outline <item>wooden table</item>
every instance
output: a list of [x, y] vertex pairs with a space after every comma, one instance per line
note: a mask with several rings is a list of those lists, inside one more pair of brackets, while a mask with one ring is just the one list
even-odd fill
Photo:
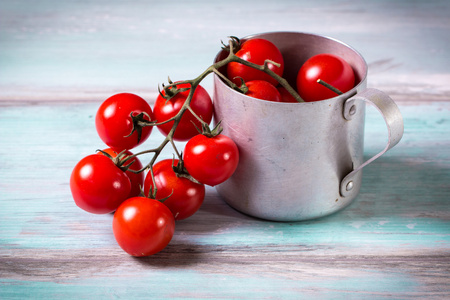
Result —
[[[306, 1], [233, 1], [217, 4], [201, 3], [168, 5], [146, 2], [93, 1], [84, 3], [48, 1], [36, 5], [23, 1], [5, 1], [0, 7], [0, 299], [132, 299], [136, 298], [295, 299], [406, 299], [448, 299], [450, 295], [450, 121], [449, 54], [450, 4], [446, 1], [411, 2], [407, 1], [359, 1], [310, 3]], [[90, 215], [74, 205], [68, 185], [70, 172], [78, 160], [103, 146], [95, 131], [94, 117], [100, 102], [113, 93], [126, 90], [144, 96], [151, 103], [155, 98], [157, 84], [164, 82], [168, 74], [175, 80], [195, 77], [209, 65], [218, 49], [218, 42], [230, 35], [244, 36], [252, 33], [279, 30], [312, 32], [335, 37], [352, 45], [364, 55], [369, 65], [369, 86], [384, 90], [396, 101], [404, 117], [405, 131], [402, 142], [364, 169], [362, 189], [356, 200], [347, 209], [328, 217], [312, 221], [282, 223], [259, 220], [241, 214], [224, 203], [213, 188], [208, 188], [204, 205], [192, 218], [177, 222], [175, 235], [168, 247], [154, 256], [139, 259], [128, 256], [116, 243], [111, 229], [112, 215]], [[375, 109], [367, 108], [365, 156], [371, 157], [383, 148], [386, 138], [386, 127]], [[144, 148], [159, 144], [162, 137], [156, 130]], [[204, 84], [211, 91], [211, 80]], [[169, 150], [162, 157], [172, 157]]]

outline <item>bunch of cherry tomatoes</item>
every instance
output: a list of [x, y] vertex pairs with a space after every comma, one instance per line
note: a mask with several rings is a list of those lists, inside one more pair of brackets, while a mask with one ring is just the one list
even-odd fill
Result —
[[[213, 103], [208, 93], [199, 83], [204, 76], [193, 81], [171, 82], [160, 91], [153, 108], [142, 98], [132, 93], [122, 93], [111, 96], [101, 104], [96, 114], [95, 123], [98, 136], [109, 147], [81, 159], [73, 169], [70, 179], [70, 188], [76, 205], [88, 212], [96, 214], [114, 213], [112, 227], [115, 238], [122, 249], [132, 256], [146, 256], [154, 254], [165, 248], [173, 237], [176, 221], [190, 217], [201, 207], [205, 197], [205, 185], [215, 186], [227, 180], [236, 170], [239, 160], [238, 146], [229, 138], [221, 133], [220, 122], [211, 130], [209, 126], [213, 115]], [[232, 86], [237, 87], [248, 96], [271, 101], [284, 102], [298, 102], [294, 94], [278, 84], [277, 75], [281, 77], [284, 69], [283, 57], [275, 45], [264, 39], [250, 39], [241, 44], [237, 38], [233, 38], [229, 50], [234, 55], [226, 65], [226, 80]], [[324, 54], [313, 57], [305, 63], [299, 71], [297, 79], [297, 90], [303, 101], [316, 101], [332, 97], [336, 94], [316, 81], [320, 78], [344, 93], [354, 86], [353, 70], [343, 59], [330, 54]], [[166, 137], [159, 147], [133, 154], [130, 150], [145, 142], [155, 126]], [[170, 142], [176, 154], [173, 159], [156, 160], [163, 149]], [[154, 153], [151, 160], [147, 165], [142, 164], [139, 155]], [[177, 149], [175, 141], [187, 141], [181, 154]], [[270, 68], [269, 72], [244, 64], [246, 62]], [[216, 71], [213, 64], [208, 73]]]
[[[222, 182], [231, 176], [238, 164], [239, 154], [236, 144], [229, 138], [213, 130], [201, 135], [196, 129], [202, 127], [200, 120], [187, 110], [177, 122], [176, 130], [172, 131], [175, 120], [169, 121], [179, 112], [187, 97], [189, 90], [182, 90], [168, 100], [164, 98], [164, 91], [157, 97], [153, 110], [142, 97], [128, 93], [117, 94], [105, 100], [98, 109], [95, 120], [98, 135], [109, 148], [83, 158], [75, 167], [70, 178], [70, 186], [75, 203], [81, 208], [91, 213], [100, 214], [114, 213], [113, 222], [113, 231], [118, 244], [129, 254], [135, 256], [147, 256], [161, 251], [170, 241], [174, 233], [175, 221], [188, 218], [196, 212], [203, 202], [205, 195], [205, 184], [213, 186]], [[133, 155], [130, 151], [147, 140], [155, 126], [164, 134], [172, 137], [166, 141], [187, 141], [181, 158], [157, 161], [154, 165], [144, 166], [137, 155]], [[211, 99], [203, 87], [198, 86], [191, 101], [191, 110], [208, 125], [212, 118], [213, 108]], [[183, 84], [170, 89], [186, 89]], [[157, 154], [161, 147], [150, 151]]]

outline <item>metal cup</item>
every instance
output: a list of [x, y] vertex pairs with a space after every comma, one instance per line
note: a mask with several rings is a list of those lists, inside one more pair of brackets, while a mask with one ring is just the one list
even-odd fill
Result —
[[[295, 32], [271, 32], [249, 36], [241, 40], [258, 37], [266, 39], [274, 43], [282, 52], [285, 63], [284, 77], [294, 88], [297, 73], [301, 66], [309, 57], [321, 53], [332, 53], [344, 58], [352, 67], [356, 76], [356, 86], [351, 90], [341, 95], [322, 101], [302, 103], [281, 103], [261, 100], [244, 95], [230, 88], [218, 76], [214, 74], [214, 94], [215, 122], [222, 121], [223, 133], [233, 139], [239, 148], [240, 160], [237, 170], [229, 180], [215, 187], [219, 194], [230, 206], [243, 213], [266, 220], [283, 221], [301, 221], [325, 216], [341, 210], [352, 202], [359, 192], [362, 179], [362, 168], [397, 144], [403, 135], [403, 119], [397, 106], [389, 96], [376, 89], [367, 89], [367, 65], [364, 59], [356, 50], [337, 40], [319, 35]], [[366, 101], [375, 106], [381, 113], [386, 123], [388, 131], [388, 143], [384, 150], [365, 162], [363, 161], [364, 139], [365, 107]], [[227, 54], [223, 51], [217, 55], [215, 62], [223, 59]]]

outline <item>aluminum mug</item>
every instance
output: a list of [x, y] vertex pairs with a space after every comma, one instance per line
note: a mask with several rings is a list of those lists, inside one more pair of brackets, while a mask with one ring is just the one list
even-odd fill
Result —
[[[336, 97], [321, 101], [300, 103], [284, 103], [261, 100], [244, 95], [232, 89], [214, 74], [214, 119], [216, 123], [220, 120], [224, 133], [235, 141], [240, 151], [240, 161], [236, 171], [231, 178], [216, 187], [219, 194], [230, 206], [245, 214], [263, 219], [275, 221], [295, 221], [308, 220], [329, 215], [342, 209], [351, 203], [359, 192], [362, 180], [362, 168], [380, 156], [399, 142], [403, 134], [403, 119], [397, 106], [391, 98], [383, 92], [372, 88], [367, 88], [367, 64], [361, 54], [351, 47], [337, 40], [328, 37], [312, 34], [296, 32], [269, 32], [246, 37], [242, 40], [259, 37], [269, 40], [277, 46], [283, 54], [285, 65], [283, 77], [294, 87], [298, 70], [305, 61], [312, 56], [321, 53], [330, 53], [340, 56], [352, 66], [356, 79], [355, 88]], [[388, 142], [384, 150], [368, 160], [363, 162], [364, 142], [365, 107], [366, 101], [375, 106], [383, 116], [388, 130]], [[227, 53], [222, 50], [215, 58], [216, 62], [226, 57]]]

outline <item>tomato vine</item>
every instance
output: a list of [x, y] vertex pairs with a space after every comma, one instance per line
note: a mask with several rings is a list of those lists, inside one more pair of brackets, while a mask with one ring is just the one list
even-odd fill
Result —
[[[228, 53], [227, 57], [211, 65], [197, 77], [193, 79], [174, 82], [168, 77], [168, 85], [162, 84], [162, 88], [166, 94], [161, 93], [161, 89], [158, 85], [158, 90], [161, 96], [168, 100], [181, 92], [189, 90], [189, 93], [182, 107], [176, 115], [162, 122], [147, 121], [141, 117], [136, 126], [156, 126], [170, 122], [174, 122], [172, 128], [163, 141], [158, 147], [142, 151], [123, 159], [122, 164], [136, 156], [150, 153], [154, 154], [149, 163], [140, 170], [132, 170], [132, 172], [141, 172], [147, 169], [153, 174], [152, 167], [156, 161], [161, 152], [169, 142], [172, 146], [176, 155], [181, 162], [182, 156], [174, 143], [173, 136], [183, 114], [188, 110], [202, 125], [202, 132], [211, 136], [211, 131], [215, 134], [220, 133], [220, 121], [217, 125], [217, 128], [210, 130], [209, 125], [199, 116], [193, 111], [190, 105], [195, 91], [201, 82], [209, 75], [213, 73], [220, 77], [231, 88], [241, 93], [245, 94], [248, 90], [244, 82], [240, 87], [234, 83], [219, 71], [223, 67], [232, 62], [237, 62], [255, 69], [265, 72], [277, 80], [279, 84], [285, 88], [298, 102], [304, 102], [297, 92], [289, 84], [287, 80], [272, 71], [268, 66], [269, 64], [280, 65], [272, 60], [266, 60], [262, 66], [243, 59], [235, 55], [235, 51], [239, 46], [240, 40], [235, 37], [230, 37], [228, 47], [224, 48]], [[179, 89], [177, 86], [187, 83], [191, 87]]]
[[[254, 97], [270, 101], [282, 101], [281, 95], [276, 86], [266, 80], [267, 74], [279, 84], [284, 96], [289, 95], [289, 102], [300, 102], [311, 101], [301, 96], [281, 75], [284, 68], [284, 61], [280, 58], [281, 52], [264, 41], [263, 47], [260, 39], [253, 40], [251, 48], [259, 51], [254, 62], [245, 59], [244, 50], [250, 47], [235, 37], [230, 37], [227, 46], [223, 43], [224, 58], [215, 62], [194, 79], [174, 82], [168, 77], [168, 83], [158, 87], [159, 95], [156, 100], [153, 110], [145, 100], [136, 95], [128, 93], [117, 94], [105, 100], [100, 107], [96, 116], [96, 128], [101, 139], [110, 147], [82, 159], [73, 169], [70, 180], [70, 186], [75, 203], [84, 210], [93, 213], [102, 214], [114, 212], [113, 227], [114, 236], [121, 247], [129, 254], [135, 256], [147, 256], [161, 251], [170, 241], [174, 233], [175, 220], [182, 220], [194, 214], [199, 208], [205, 198], [205, 185], [215, 186], [229, 179], [238, 167], [240, 150], [232, 139], [222, 134], [221, 119], [212, 130], [209, 125], [213, 115], [213, 104], [211, 98], [200, 84], [209, 74], [215, 74], [233, 90]], [[157, 147], [132, 154], [129, 150], [143, 143], [148, 137], [155, 126], [166, 136]], [[162, 151], [170, 143], [174, 151], [174, 158], [156, 162]], [[146, 154], [153, 154], [147, 165], [143, 165], [137, 157]], [[183, 153], [178, 150], [175, 141], [182, 141], [188, 139]], [[316, 81], [338, 94], [343, 93], [320, 79]], [[239, 70], [240, 64], [244, 66], [245, 72]], [[220, 72], [227, 67], [226, 76]], [[144, 181], [144, 171], [148, 171]], [[157, 200], [158, 185], [160, 189]], [[141, 198], [142, 193], [148, 194]], [[261, 73], [265, 79], [260, 78]]]
[[[284, 78], [277, 74], [269, 68], [269, 63], [279, 67], [278, 63], [267, 59], [262, 65], [255, 64], [239, 57], [236, 53], [240, 46], [241, 42], [237, 37], [231, 36], [226, 46], [222, 41], [222, 49], [229, 54], [223, 59], [212, 64], [198, 76], [193, 79], [174, 82], [168, 76], [168, 84], [162, 84], [163, 94], [159, 85], [158, 92], [167, 101], [174, 97], [179, 93], [189, 91], [186, 100], [176, 115], [164, 121], [160, 122], [144, 119], [145, 113], [141, 113], [135, 116], [131, 113], [133, 124], [133, 128], [129, 136], [135, 131], [141, 132], [142, 127], [151, 126], [156, 126], [171, 122], [173, 122], [173, 126], [159, 146], [155, 148], [144, 150], [135, 154], [126, 156], [118, 154], [121, 159], [115, 159], [116, 165], [123, 168], [127, 161], [131, 160], [135, 157], [146, 154], [153, 153], [153, 156], [147, 165], [138, 170], [129, 170], [130, 172], [139, 173], [148, 170], [154, 181], [153, 166], [163, 149], [170, 143], [180, 164], [177, 170], [180, 175], [189, 179], [194, 182], [198, 182], [184, 170], [184, 172], [179, 171], [184, 169], [182, 154], [177, 148], [173, 137], [179, 123], [185, 112], [188, 111], [201, 123], [201, 129], [198, 129], [200, 133], [210, 137], [221, 134], [220, 121], [212, 131], [208, 124], [192, 109], [191, 104], [195, 91], [202, 81], [209, 75], [213, 73], [220, 77], [229, 87], [241, 93], [246, 94], [249, 90], [243, 80], [240, 86], [237, 85], [226, 76], [219, 71], [224, 67], [231, 62], [236, 62], [244, 65], [264, 72], [276, 79], [280, 86], [285, 88], [290, 95], [299, 103], [305, 102], [297, 92]], [[339, 95], [343, 93], [342, 92], [324, 81], [320, 79], [316, 81]], [[191, 86], [187, 88], [178, 88], [179, 85], [187, 85]], [[155, 189], [151, 194], [156, 194], [156, 184]]]

